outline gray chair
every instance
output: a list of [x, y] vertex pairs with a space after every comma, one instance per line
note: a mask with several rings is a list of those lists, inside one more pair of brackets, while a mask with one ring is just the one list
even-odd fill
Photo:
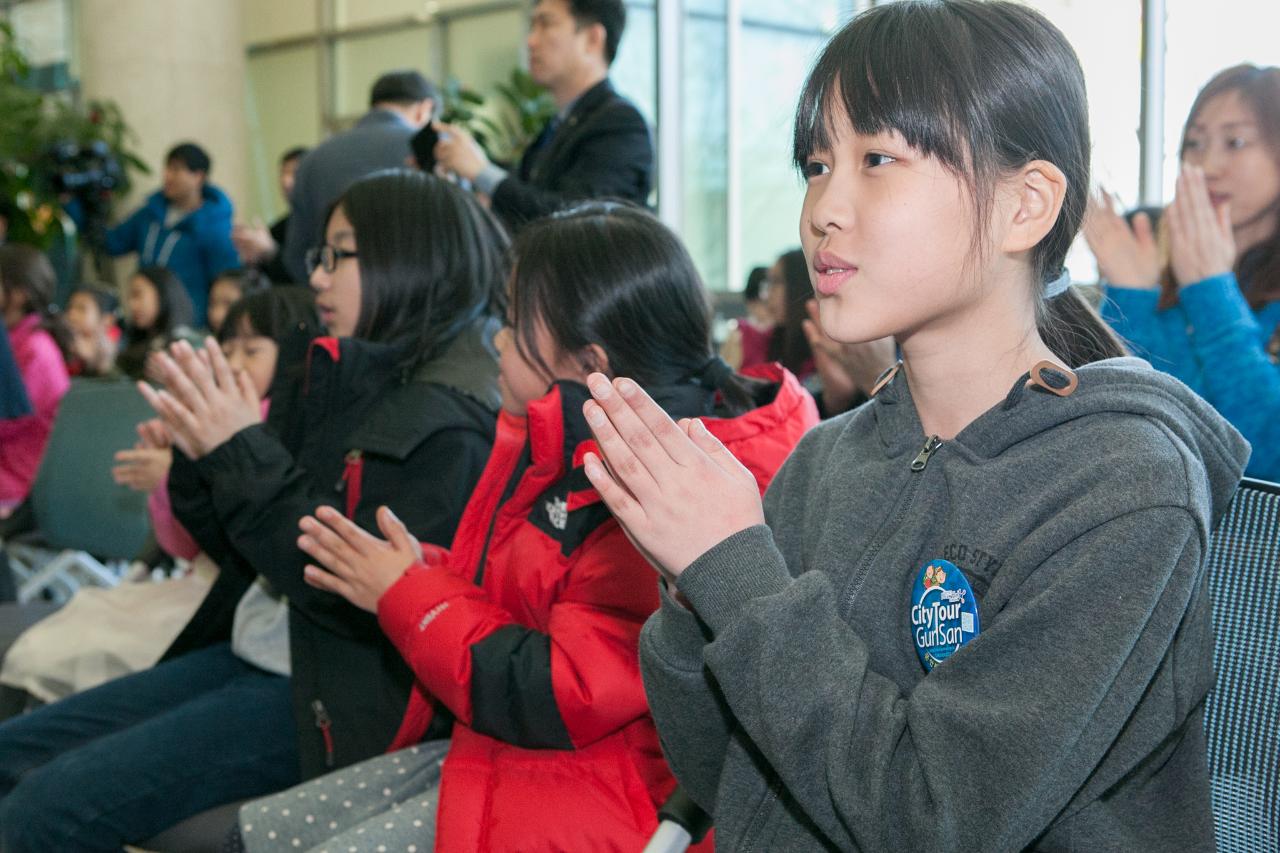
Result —
[[153, 414], [134, 384], [122, 381], [76, 380], [62, 400], [46, 452], [28, 500], [33, 513], [35, 532], [3, 542], [18, 583], [18, 601], [27, 602], [47, 591], [52, 598], [65, 601], [83, 581], [110, 586], [117, 582], [125, 563], [142, 549], [150, 529], [145, 496], [113, 482], [110, 472], [115, 451], [134, 445], [136, 425]]
[[1280, 850], [1280, 608], [1280, 485], [1247, 479], [1242, 482], [1227, 513], [1215, 531], [1209, 553], [1207, 575], [1213, 610], [1216, 682], [1207, 702], [1205, 720], [1217, 843], [1219, 853], [1238, 853]]

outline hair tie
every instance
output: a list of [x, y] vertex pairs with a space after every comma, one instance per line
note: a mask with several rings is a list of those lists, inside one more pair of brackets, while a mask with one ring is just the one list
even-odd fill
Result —
[[719, 356], [713, 356], [694, 373], [693, 379], [706, 389], [714, 391], [722, 388], [727, 380], [734, 375], [734, 369]]
[[1064, 267], [1055, 279], [1048, 280], [1045, 284], [1044, 297], [1046, 300], [1054, 298], [1064, 293], [1070, 288], [1072, 281], [1070, 272]]

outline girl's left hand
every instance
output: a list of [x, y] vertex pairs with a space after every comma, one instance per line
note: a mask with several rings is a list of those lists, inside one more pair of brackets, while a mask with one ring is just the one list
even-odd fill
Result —
[[304, 516], [298, 524], [304, 534], [298, 538], [298, 547], [322, 565], [306, 565], [304, 572], [304, 580], [313, 587], [340, 595], [359, 608], [375, 613], [379, 599], [410, 567], [424, 560], [421, 545], [387, 506], [379, 507], [377, 514], [378, 527], [388, 540], [382, 540], [368, 533], [331, 507], [323, 506], [317, 509], [315, 516]]
[[202, 457], [230, 439], [240, 430], [261, 422], [260, 401], [251, 379], [244, 371], [233, 373], [217, 343], [210, 337], [199, 354], [184, 340], [171, 345], [170, 354], [160, 353], [154, 354], [163, 370], [166, 389], [157, 391], [144, 383], [139, 383], [140, 390], [160, 416], [179, 448], [193, 459]]
[[675, 580], [695, 560], [732, 534], [765, 522], [758, 484], [753, 476], [697, 419], [676, 424], [633, 380], [621, 378], [611, 382], [601, 374], [592, 374], [587, 383], [595, 399], [584, 404], [584, 413], [608, 467], [593, 452], [586, 455], [584, 465], [588, 478], [639, 549], [670, 580]]
[[1202, 168], [1186, 166], [1179, 175], [1175, 198], [1167, 212], [1169, 220], [1172, 270], [1180, 286], [1190, 285], [1231, 271], [1235, 263], [1235, 244], [1228, 203], [1215, 210], [1210, 198]]

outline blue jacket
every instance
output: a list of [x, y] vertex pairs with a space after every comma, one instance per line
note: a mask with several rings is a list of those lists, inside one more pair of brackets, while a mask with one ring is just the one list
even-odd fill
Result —
[[1102, 316], [1138, 355], [1184, 382], [1209, 402], [1244, 435], [1253, 448], [1246, 475], [1280, 482], [1280, 366], [1268, 356], [1267, 345], [1280, 327], [1280, 300], [1251, 311], [1232, 272], [1182, 287], [1177, 306], [1157, 312], [1158, 289], [1142, 290], [1106, 285]]
[[115, 256], [137, 251], [139, 266], [157, 265], [167, 268], [180, 278], [192, 300], [196, 324], [205, 324], [209, 289], [217, 273], [240, 266], [239, 256], [231, 239], [233, 207], [229, 198], [217, 187], [207, 184], [203, 188], [204, 203], [170, 228], [164, 226], [168, 203], [160, 190], [151, 195], [143, 206], [106, 234], [107, 253]]

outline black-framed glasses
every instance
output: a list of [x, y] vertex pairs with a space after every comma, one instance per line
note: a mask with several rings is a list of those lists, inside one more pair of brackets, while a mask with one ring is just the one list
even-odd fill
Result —
[[333, 273], [336, 269], [339, 262], [345, 259], [358, 257], [358, 252], [351, 250], [345, 250], [328, 244], [324, 244], [318, 247], [314, 247], [308, 250], [305, 259], [307, 272], [309, 276], [318, 268], [322, 268], [326, 273]]

